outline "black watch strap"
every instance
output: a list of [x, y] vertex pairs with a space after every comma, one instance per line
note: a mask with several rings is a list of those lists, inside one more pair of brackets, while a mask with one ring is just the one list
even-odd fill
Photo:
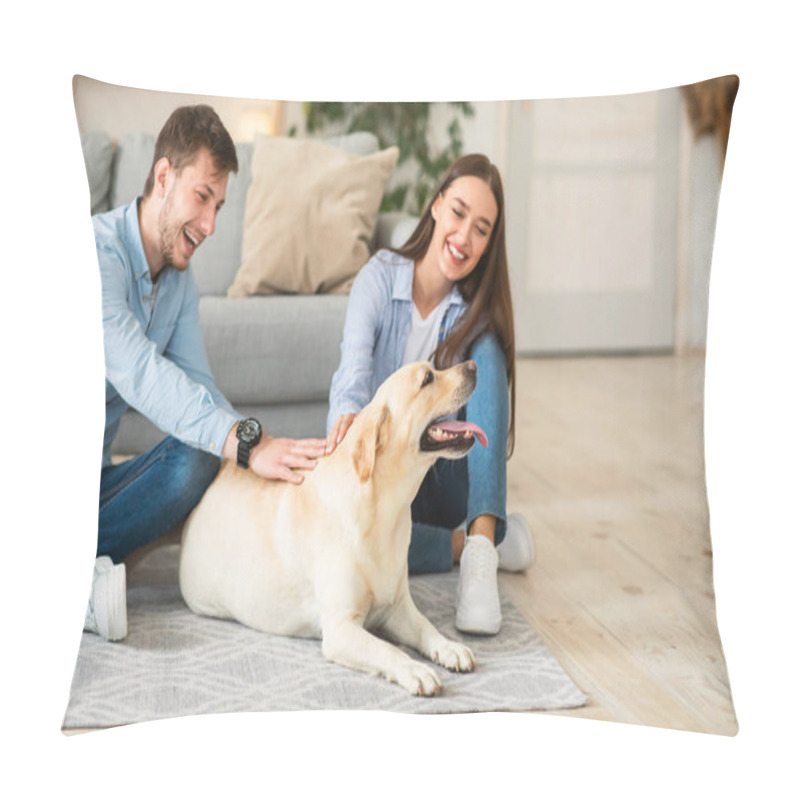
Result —
[[241, 421], [238, 426], [236, 434], [238, 440], [237, 455], [237, 465], [246, 469], [249, 465], [250, 455], [252, 450], [260, 441], [262, 437], [262, 429], [260, 423], [255, 418], [248, 418]]
[[250, 453], [252, 446], [240, 441], [238, 442], [237, 457], [237, 466], [248, 469]]

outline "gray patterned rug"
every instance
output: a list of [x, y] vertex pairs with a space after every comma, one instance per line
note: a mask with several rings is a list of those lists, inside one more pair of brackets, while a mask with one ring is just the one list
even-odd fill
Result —
[[466, 636], [456, 632], [453, 623], [457, 574], [412, 577], [411, 590], [418, 607], [445, 636], [467, 642], [476, 656], [476, 672], [457, 675], [439, 667], [445, 691], [437, 698], [415, 698], [395, 684], [329, 663], [322, 657], [319, 641], [285, 638], [256, 632], [234, 622], [198, 617], [188, 610], [179, 592], [177, 573], [179, 546], [167, 545], [151, 552], [128, 573], [128, 636], [122, 643], [107, 643], [95, 635], [83, 633], [63, 728], [105, 727], [189, 715], [246, 711], [339, 710], [383, 710], [420, 713], [541, 710], [583, 706], [588, 698], [580, 692], [513, 604], [503, 597], [503, 630], [495, 637]]

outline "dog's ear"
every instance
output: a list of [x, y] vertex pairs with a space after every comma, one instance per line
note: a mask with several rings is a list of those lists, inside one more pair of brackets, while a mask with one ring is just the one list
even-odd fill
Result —
[[353, 452], [353, 461], [355, 469], [361, 483], [365, 483], [371, 477], [374, 467], [376, 457], [385, 446], [388, 436], [388, 429], [391, 416], [387, 406], [383, 406], [368, 418], [359, 438], [356, 442]]

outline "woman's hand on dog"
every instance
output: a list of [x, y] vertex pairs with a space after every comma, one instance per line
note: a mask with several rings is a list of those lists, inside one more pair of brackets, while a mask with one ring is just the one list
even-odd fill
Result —
[[332, 453], [345, 436], [355, 417], [354, 413], [346, 413], [340, 415], [332, 427], [327, 439], [325, 454], [328, 455]]

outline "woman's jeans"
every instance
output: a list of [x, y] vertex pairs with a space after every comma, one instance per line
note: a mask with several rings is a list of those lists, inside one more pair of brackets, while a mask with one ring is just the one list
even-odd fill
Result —
[[458, 528], [466, 521], [466, 531], [477, 516], [487, 513], [496, 517], [495, 543], [499, 544], [505, 535], [506, 523], [506, 464], [509, 416], [508, 384], [503, 353], [494, 335], [486, 333], [471, 346], [470, 358], [477, 364], [477, 385], [466, 406], [466, 419], [478, 425], [488, 436], [488, 448], [475, 443], [465, 458], [454, 460], [440, 458], [427, 474], [412, 505], [412, 533], [408, 559], [409, 573], [449, 572], [453, 566], [451, 530]]
[[159, 537], [184, 520], [198, 503], [218, 472], [220, 459], [216, 456], [189, 446], [172, 437], [168, 437], [150, 450], [128, 461], [103, 468], [101, 472], [97, 555], [108, 555], [117, 564], [135, 550]]

